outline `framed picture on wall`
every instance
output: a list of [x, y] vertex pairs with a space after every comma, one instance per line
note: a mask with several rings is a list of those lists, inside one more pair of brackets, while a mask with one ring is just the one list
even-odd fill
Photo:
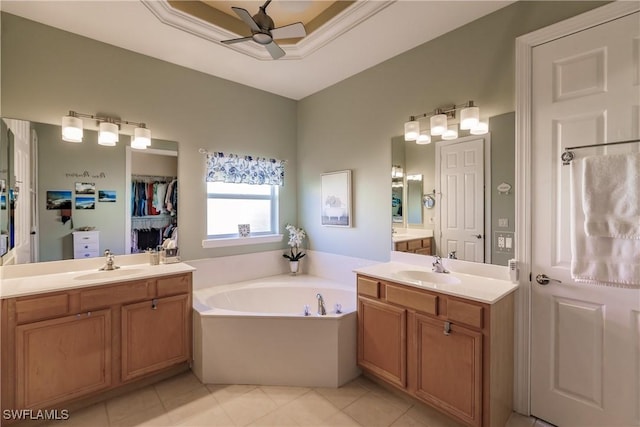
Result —
[[115, 190], [99, 190], [98, 193], [98, 201], [101, 202], [116, 202], [117, 199]]
[[322, 205], [321, 216], [321, 224], [325, 226], [348, 227], [352, 226], [351, 178], [351, 170], [340, 171], [325, 173], [321, 174], [321, 201]]
[[91, 196], [76, 196], [75, 201], [75, 208], [78, 210], [88, 210], [95, 209], [95, 197]]
[[95, 194], [96, 190], [96, 186], [95, 183], [88, 183], [76, 182], [75, 185], [75, 193], [78, 194]]
[[48, 190], [46, 193], [46, 209], [49, 210], [67, 209], [71, 209], [72, 205], [72, 192], [69, 190]]

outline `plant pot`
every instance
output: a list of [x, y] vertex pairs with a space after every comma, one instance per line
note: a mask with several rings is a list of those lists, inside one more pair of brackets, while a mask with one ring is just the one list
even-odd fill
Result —
[[294, 275], [298, 273], [299, 265], [299, 261], [291, 261], [289, 262], [291, 274]]

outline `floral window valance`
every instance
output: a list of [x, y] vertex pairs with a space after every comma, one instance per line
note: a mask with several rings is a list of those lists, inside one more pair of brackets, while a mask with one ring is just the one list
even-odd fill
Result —
[[226, 154], [219, 152], [207, 154], [207, 169], [206, 182], [240, 183], [258, 185], [264, 184], [277, 185], [281, 186], [284, 185], [284, 167], [285, 161], [281, 160], [261, 158], [255, 158], [251, 156], [240, 156], [233, 154]]

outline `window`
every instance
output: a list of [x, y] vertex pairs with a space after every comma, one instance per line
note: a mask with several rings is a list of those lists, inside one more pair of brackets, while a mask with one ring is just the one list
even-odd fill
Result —
[[217, 239], [234, 237], [238, 236], [238, 224], [250, 224], [252, 236], [277, 234], [278, 220], [278, 185], [262, 184], [258, 185], [218, 182], [207, 182], [207, 239]]

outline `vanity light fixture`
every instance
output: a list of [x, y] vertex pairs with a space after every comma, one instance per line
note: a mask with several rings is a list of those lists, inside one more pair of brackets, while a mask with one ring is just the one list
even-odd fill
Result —
[[98, 144], [106, 146], [115, 146], [119, 140], [119, 128], [117, 124], [110, 121], [104, 121], [99, 123]]
[[416, 141], [416, 143], [422, 145], [431, 143], [431, 138], [429, 134], [425, 132], [421, 132]]
[[409, 121], [404, 124], [405, 137], [405, 141], [415, 141], [418, 139], [420, 131], [419, 123], [414, 116], [411, 116]]
[[456, 124], [452, 124], [454, 125], [449, 125], [446, 130], [442, 133], [441, 138], [444, 140], [450, 140], [457, 139], [458, 137], [458, 125]]
[[63, 141], [80, 143], [83, 139], [83, 122], [80, 118], [89, 118], [97, 121], [99, 130], [98, 137], [98, 144], [108, 146], [115, 146], [119, 140], [119, 131], [121, 125], [128, 125], [135, 126], [134, 133], [131, 140], [131, 144], [132, 148], [143, 149], [151, 145], [151, 133], [144, 123], [140, 123], [109, 117], [69, 111], [69, 114], [62, 117], [62, 137]]
[[409, 121], [405, 123], [404, 127], [405, 131], [405, 140], [425, 144], [431, 142], [426, 137], [422, 137], [423, 134], [420, 129], [419, 118], [430, 118], [430, 126], [429, 131], [431, 136], [441, 136], [445, 139], [454, 139], [458, 137], [458, 125], [455, 126], [455, 135], [453, 138], [454, 132], [447, 120], [452, 120], [456, 118], [456, 111], [460, 109], [460, 130], [467, 130], [472, 134], [477, 135], [481, 135], [488, 132], [488, 125], [484, 122], [480, 122], [480, 115], [479, 108], [471, 100], [465, 103], [457, 105], [455, 104], [439, 107], [430, 112], [415, 116], [410, 116]]

